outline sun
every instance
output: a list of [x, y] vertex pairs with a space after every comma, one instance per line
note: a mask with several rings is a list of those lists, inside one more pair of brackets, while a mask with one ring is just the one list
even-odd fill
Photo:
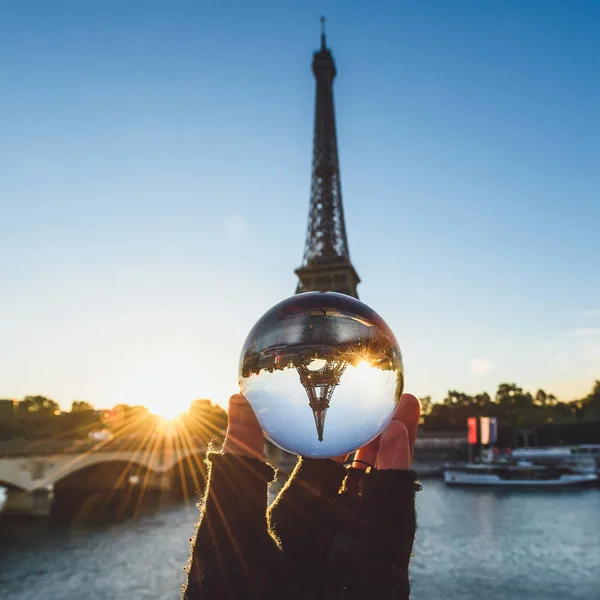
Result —
[[355, 369], [359, 372], [363, 374], [364, 374], [368, 373], [371, 367], [367, 361], [363, 359], [362, 359], [355, 365]]
[[173, 421], [187, 410], [189, 410], [190, 402], [185, 403], [175, 402], [171, 406], [167, 405], [162, 405], [155, 409], [149, 406], [150, 412], [159, 416], [166, 421]]
[[365, 386], [375, 385], [378, 380], [379, 375], [381, 371], [373, 366], [365, 359], [361, 359], [355, 366], [353, 369], [348, 369], [350, 378], [353, 382], [353, 385], [357, 384]]
[[130, 379], [120, 392], [118, 402], [131, 405], [142, 405], [148, 408], [150, 412], [159, 416], [166, 420], [174, 419], [189, 409], [191, 403], [195, 398], [203, 397], [203, 393], [206, 387], [201, 374], [198, 370], [188, 365], [175, 363], [176, 364], [160, 364], [143, 370]]

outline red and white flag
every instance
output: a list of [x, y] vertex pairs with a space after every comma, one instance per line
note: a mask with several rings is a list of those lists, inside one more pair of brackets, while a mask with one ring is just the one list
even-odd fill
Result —
[[477, 418], [473, 417], [469, 417], [467, 421], [468, 425], [468, 438], [469, 444], [477, 444], [478, 439], [477, 434]]

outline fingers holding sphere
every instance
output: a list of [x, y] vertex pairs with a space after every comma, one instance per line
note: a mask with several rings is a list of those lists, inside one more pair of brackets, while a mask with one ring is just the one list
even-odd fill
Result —
[[240, 394], [235, 394], [229, 398], [228, 415], [228, 427], [223, 449], [224, 453], [229, 453], [254, 457], [259, 458], [263, 457], [264, 445], [264, 436], [261, 427], [255, 414], [252, 408], [245, 397]]
[[420, 402], [415, 395], [408, 393], [404, 393], [401, 398], [400, 402], [392, 418], [392, 422], [398, 421], [403, 423], [407, 429], [410, 452], [411, 462], [414, 452], [414, 448], [416, 440], [421, 410]]
[[379, 448], [380, 440], [381, 436], [377, 436], [377, 437], [357, 451], [355, 456], [353, 466], [354, 468], [365, 469], [369, 466], [375, 466], [376, 461]]
[[[369, 464], [378, 468], [398, 468], [409, 469], [412, 460], [420, 416], [420, 403], [417, 397], [412, 394], [404, 393], [396, 408], [389, 425], [380, 435], [357, 451], [354, 464], [354, 468], [366, 469]], [[387, 466], [390, 464], [400, 464], [406, 466]], [[403, 456], [394, 458], [398, 452]], [[379, 459], [383, 451], [383, 462]]]
[[381, 470], [390, 469], [397, 469], [406, 470], [410, 469], [412, 461], [408, 429], [402, 421], [393, 420], [380, 437], [379, 451], [377, 455], [376, 468]]

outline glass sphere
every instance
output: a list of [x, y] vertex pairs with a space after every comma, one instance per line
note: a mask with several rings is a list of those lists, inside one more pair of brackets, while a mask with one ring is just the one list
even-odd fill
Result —
[[242, 350], [239, 366], [240, 389], [253, 408], [267, 439], [286, 451], [308, 457], [323, 458], [345, 455], [359, 448], [379, 435], [390, 421], [403, 391], [404, 379], [402, 357], [396, 338], [386, 323], [376, 312], [360, 301], [347, 295], [330, 292], [308, 292], [293, 296], [274, 306], [261, 317], [249, 333]]

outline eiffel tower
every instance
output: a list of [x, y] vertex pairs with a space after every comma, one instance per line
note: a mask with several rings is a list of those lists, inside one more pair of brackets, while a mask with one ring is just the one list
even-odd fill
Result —
[[325, 19], [321, 16], [321, 47], [313, 56], [312, 69], [316, 82], [316, 95], [310, 206], [306, 242], [302, 266], [295, 271], [299, 279], [296, 293], [311, 291], [335, 291], [358, 298], [357, 285], [360, 281], [359, 277], [350, 260], [343, 212], [333, 94], [333, 83], [336, 73], [336, 69], [333, 57], [326, 44], [325, 27]]
[[328, 359], [321, 368], [312, 370], [304, 363], [297, 364], [296, 368], [300, 376], [300, 380], [307, 393], [309, 400], [309, 405], [313, 412], [319, 441], [323, 441], [323, 436], [326, 413], [333, 393], [348, 363], [344, 360]]
[[[334, 291], [358, 298], [357, 287], [360, 279], [350, 260], [343, 211], [333, 95], [333, 81], [336, 75], [335, 61], [326, 44], [325, 18], [321, 16], [321, 47], [313, 56], [312, 69], [316, 82], [316, 95], [310, 209], [303, 265], [295, 271], [299, 279], [296, 293], [311, 291]], [[325, 419], [331, 398], [348, 363], [344, 360], [328, 357], [324, 366], [312, 371], [303, 360], [295, 365], [309, 400], [309, 405], [313, 413], [319, 441], [323, 441]]]

